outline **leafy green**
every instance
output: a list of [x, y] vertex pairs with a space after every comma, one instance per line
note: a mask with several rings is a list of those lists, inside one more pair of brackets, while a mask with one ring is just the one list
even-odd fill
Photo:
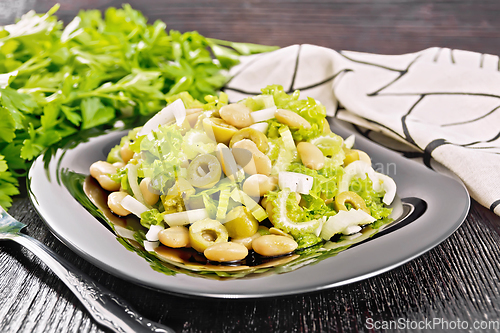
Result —
[[[118, 183], [121, 183], [121, 187], [125, 192], [126, 190], [129, 194], [133, 194], [128, 181], [128, 175], [127, 171], [128, 171], [126, 167], [123, 167], [118, 169], [116, 173], [110, 175], [111, 180], [112, 180]], [[108, 158], [109, 160], [109, 155]]]
[[16, 178], [8, 171], [8, 165], [4, 158], [6, 158], [2, 155], [0, 155], [0, 205], [3, 207], [9, 207], [12, 201], [11, 198], [13, 196], [19, 194], [19, 190], [17, 189], [18, 183]]
[[295, 193], [291, 192], [289, 188], [286, 188], [279, 191], [275, 191], [269, 192], [266, 196], [267, 200], [272, 203], [273, 225], [278, 228], [290, 234], [295, 237], [314, 232], [319, 227], [321, 222], [320, 219], [313, 219], [310, 213], [305, 209], [299, 206], [295, 197]]
[[[311, 125], [310, 129], [301, 128], [292, 130], [292, 134], [295, 141], [307, 141], [311, 138], [315, 138], [323, 131], [324, 119], [326, 116], [326, 111], [325, 107], [314, 99], [309, 97], [306, 99], [299, 99], [301, 93], [297, 90], [290, 95], [285, 92], [282, 86], [278, 85], [270, 85], [263, 89], [262, 90], [263, 94], [273, 96], [276, 107], [289, 110], [295, 112], [307, 120]], [[271, 137], [277, 137], [277, 132], [282, 125], [274, 119], [269, 121], [270, 125], [268, 131], [268, 135]]]
[[321, 197], [326, 199], [330, 199], [334, 197], [337, 193], [338, 187], [338, 183], [343, 173], [343, 168], [339, 166], [330, 168], [331, 167], [325, 167], [319, 170], [314, 170], [309, 168], [305, 166], [301, 163], [292, 163], [289, 168], [288, 171], [304, 174], [313, 177], [314, 180], [312, 188], [308, 194], [317, 197]]
[[[60, 6], [56, 5], [45, 14], [39, 15], [32, 11], [24, 15], [16, 24], [0, 28], [0, 153], [3, 161], [0, 173], [0, 204], [7, 209], [10, 205], [12, 195], [18, 194], [16, 177], [24, 176], [31, 161], [50, 147], [83, 130], [96, 127], [109, 128], [116, 121], [129, 119], [140, 115], [147, 116], [162, 109], [173, 98], [181, 97], [188, 107], [199, 107], [205, 95], [215, 95], [229, 78], [222, 72], [239, 62], [239, 56], [270, 51], [277, 48], [251, 44], [235, 43], [206, 38], [195, 32], [167, 31], [165, 23], [160, 21], [149, 24], [143, 15], [128, 5], [118, 8], [108, 8], [104, 15], [98, 10], [81, 11], [66, 27], [53, 15]], [[119, 152], [115, 149], [113, 160], [119, 161]], [[132, 149], [138, 149], [140, 141]]]
[[322, 244], [323, 243], [323, 239], [311, 233], [305, 233], [307, 234], [300, 235], [295, 238], [298, 244], [298, 248], [296, 249], [300, 250], [308, 248], [318, 244]]
[[98, 126], [106, 123], [112, 120], [115, 116], [115, 110], [111, 107], [103, 105], [100, 99], [95, 97], [88, 98], [82, 99], [81, 104], [81, 109], [83, 120], [82, 129], [86, 129]]
[[152, 187], [159, 191], [171, 186], [180, 171], [180, 166], [182, 158], [180, 150], [183, 140], [181, 133], [176, 129], [176, 125], [166, 126], [159, 127], [158, 131], [152, 132], [153, 136], [146, 136], [142, 138], [140, 145], [140, 149], [144, 154], [145, 158], [142, 162], [142, 166], [140, 169], [140, 177], [148, 177], [152, 179]]
[[370, 211], [371, 216], [378, 220], [386, 218], [391, 214], [392, 210], [391, 208], [386, 208], [382, 201], [385, 192], [375, 192], [372, 186], [372, 182], [368, 176], [364, 180], [360, 178], [354, 178], [351, 182], [349, 190], [357, 193], [365, 202]]
[[15, 128], [16, 124], [10, 112], [6, 108], [0, 107], [0, 119], [2, 120], [0, 124], [0, 140], [1, 140], [5, 142], [12, 142], [16, 135], [15, 134]]
[[187, 158], [192, 159], [199, 154], [204, 154], [213, 153], [216, 149], [216, 145], [214, 141], [210, 139], [210, 138], [204, 131], [195, 129], [190, 129], [185, 135], [183, 139], [182, 149]]
[[163, 215], [156, 209], [152, 209], [142, 213], [140, 221], [143, 226], [149, 229], [151, 225], [163, 225], [163, 220], [164, 222]]

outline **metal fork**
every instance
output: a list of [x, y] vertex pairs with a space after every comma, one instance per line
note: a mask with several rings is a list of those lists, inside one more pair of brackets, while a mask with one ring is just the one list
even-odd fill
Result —
[[115, 332], [125, 333], [146, 332], [173, 333], [175, 331], [169, 327], [153, 322], [143, 317], [130, 307], [130, 305], [108, 290], [96, 283], [92, 279], [55, 253], [49, 248], [39, 241], [19, 231], [26, 226], [13, 218], [0, 206], [0, 240], [12, 240], [27, 248], [45, 263], [67, 286], [72, 291], [85, 307], [92, 317], [100, 324], [107, 327]]

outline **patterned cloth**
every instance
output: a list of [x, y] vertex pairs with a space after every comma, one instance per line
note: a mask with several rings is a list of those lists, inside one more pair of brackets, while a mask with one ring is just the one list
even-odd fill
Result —
[[[328, 115], [353, 123], [360, 134], [367, 136], [411, 158], [420, 158], [429, 167], [439, 166], [438, 162], [456, 174], [465, 184], [472, 198], [500, 216], [500, 64], [498, 56], [441, 48], [431, 48], [415, 53], [400, 55], [382, 55], [344, 51], [338, 52], [331, 49], [310, 45], [294, 45], [271, 53], [255, 55], [243, 58], [241, 64], [233, 68], [230, 73], [233, 77], [225, 89], [232, 102], [259, 93], [260, 89], [269, 84], [280, 84], [291, 93], [298, 88], [303, 95], [313, 97], [325, 105]], [[389, 137], [405, 144], [403, 149], [386, 138]]]

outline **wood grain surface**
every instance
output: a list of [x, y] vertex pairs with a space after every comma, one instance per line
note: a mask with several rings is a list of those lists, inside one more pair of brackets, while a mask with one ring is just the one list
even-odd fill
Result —
[[[494, 329], [472, 329], [475, 321], [498, 321], [500, 312], [500, 218], [475, 202], [465, 222], [454, 234], [438, 246], [414, 260], [379, 276], [341, 287], [304, 295], [252, 300], [220, 300], [188, 298], [152, 291], [107, 274], [76, 255], [53, 236], [38, 215], [24, 193], [17, 198], [9, 213], [27, 225], [26, 233], [39, 240], [130, 303], [145, 317], [169, 325], [179, 332], [342, 332], [394, 331], [369, 329], [367, 321], [390, 320], [419, 323], [436, 319], [449, 322], [466, 321], [471, 332], [490, 332]], [[395, 54], [415, 51], [432, 46], [450, 47], [500, 55], [500, 3], [496, 1], [294, 1], [189, 1], [135, 0], [128, 2], [152, 20], [161, 19], [172, 29], [183, 31], [196, 30], [208, 37], [283, 46], [299, 43], [311, 43], [332, 48]], [[64, 284], [28, 251], [11, 242], [1, 242], [0, 247], [0, 332], [106, 332], [89, 317], [83, 307]], [[121, 1], [92, 0], [78, 1], [63, 0], [58, 15], [67, 23], [81, 9], [104, 9], [110, 6], [121, 6]], [[47, 10], [57, 1], [47, 0], [31, 0], [18, 3], [24, 10], [33, 9], [42, 12]], [[0, 10], [8, 10], [11, 2], [0, 0]], [[401, 331], [428, 331], [409, 327]], [[4, 11], [1, 19], [12, 19]]]
[[[214, 38], [281, 46], [309, 43], [339, 49], [389, 54], [408, 53], [435, 46], [463, 49], [485, 53], [500, 54], [500, 6], [498, 1], [470, 0], [398, 0], [343, 0], [319, 0], [314, 1], [284, 0], [267, 1], [257, 0], [232, 1], [228, 0], [197, 1], [187, 0], [133, 0], [128, 1], [135, 9], [140, 9], [152, 21], [159, 19], [167, 23], [169, 29], [184, 31], [196, 30], [202, 34]], [[80, 1], [62, 0], [58, 16], [68, 23], [80, 9], [88, 9], [95, 8], [103, 10], [110, 6], [121, 6], [122, 1], [102, 0], [86, 0]], [[57, 2], [53, 0], [37, 0], [34, 7], [37, 11], [45, 12]]]

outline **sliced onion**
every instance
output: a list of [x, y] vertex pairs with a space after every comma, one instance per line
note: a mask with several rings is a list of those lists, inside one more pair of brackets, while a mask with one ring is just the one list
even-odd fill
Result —
[[[344, 174], [340, 182], [339, 187], [338, 194], [349, 190], [349, 186], [353, 178], [356, 177], [363, 179], [365, 179], [367, 174], [369, 175], [375, 172], [371, 166], [360, 160], [358, 160], [351, 163], [344, 168]], [[373, 183], [373, 178], [372, 181]]]
[[186, 110], [184, 104], [180, 98], [176, 100], [168, 106], [172, 108], [172, 112], [176, 121], [177, 126], [181, 126], [182, 125], [186, 118]]
[[133, 230], [127, 229], [118, 225], [115, 224], [114, 227], [116, 234], [121, 237], [128, 239], [136, 239], [134, 238], [134, 234], [135, 232]]
[[169, 214], [165, 214], [163, 217], [165, 222], [170, 226], [174, 226], [185, 225], [190, 224], [203, 219], [209, 217], [207, 210], [204, 208], [192, 210]]
[[128, 164], [127, 166], [128, 172], [127, 170], [128, 181], [131, 189], [135, 198], [141, 203], [145, 205], [145, 202], [141, 191], [138, 182], [138, 166], [134, 164]]
[[358, 233], [362, 228], [360, 226], [354, 225], [352, 226], [348, 226], [344, 231], [343, 229], [342, 234], [346, 235], [350, 235]]
[[281, 190], [282, 189], [289, 188], [292, 192], [296, 192], [304, 194], [309, 194], [309, 192], [312, 188], [314, 180], [313, 177], [304, 174], [292, 172], [282, 171], [278, 173], [279, 175], [278, 183]]
[[380, 173], [376, 173], [379, 179], [379, 184], [381, 180], [382, 182], [381, 186], [385, 192], [385, 194], [382, 200], [386, 205], [390, 205], [393, 201], [395, 197], [396, 193], [396, 184], [394, 180], [390, 177], [386, 175]]
[[147, 240], [152, 242], [157, 241], [159, 240], [158, 235], [158, 233], [164, 229], [162, 226], [158, 225], [151, 225], [150, 228], [146, 234], [146, 238]]
[[320, 236], [323, 226], [326, 221], [326, 217], [324, 215], [323, 217], [319, 219], [320, 223], [318, 227], [314, 232], [314, 234], [318, 237]]
[[204, 177], [206, 174], [205, 170], [204, 170], [200, 165], [197, 169], [198, 174], [202, 177]]
[[358, 238], [363, 235], [361, 232], [357, 232], [359, 233], [356, 233], [345, 236], [344, 237], [345, 240], [353, 240]]
[[155, 241], [151, 242], [152, 241], [145, 241], [147, 240], [143, 241], [143, 245], [146, 251], [150, 252], [154, 252], [157, 247], [159, 247], [159, 241]]
[[150, 209], [133, 197], [129, 195], [127, 195], [121, 202], [122, 207], [140, 218], [142, 213], [143, 213], [149, 210]]
[[355, 136], [356, 135], [352, 134], [344, 140], [344, 146], [349, 149], [350, 149], [354, 146], [355, 140]]
[[356, 226], [360, 225], [369, 224], [377, 220], [367, 213], [360, 209], [356, 210], [352, 209], [348, 211], [339, 211], [336, 215], [329, 217], [323, 226], [321, 233], [321, 237], [326, 240], [329, 240], [334, 234], [341, 233], [350, 226]]
[[250, 125], [249, 127], [254, 129], [260, 132], [265, 133], [267, 131], [269, 124], [266, 122], [261, 122]]
[[256, 123], [272, 119], [275, 117], [275, 113], [278, 107], [274, 106], [262, 110], [251, 112], [251, 116], [254, 122]]
[[138, 134], [139, 136], [148, 134], [153, 131], [157, 130], [159, 126], [166, 124], [174, 120], [179, 121], [176, 116], [182, 117], [182, 108], [184, 111], [184, 117], [185, 119], [185, 109], [182, 100], [178, 99], [164, 108], [160, 111], [154, 116], [146, 122]]

